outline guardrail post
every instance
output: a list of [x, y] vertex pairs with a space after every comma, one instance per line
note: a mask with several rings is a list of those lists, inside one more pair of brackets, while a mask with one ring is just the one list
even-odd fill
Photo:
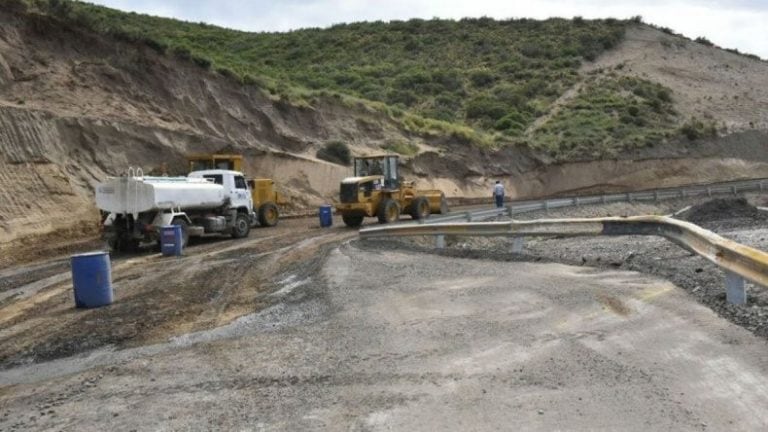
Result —
[[758, 184], [759, 190], [761, 192], [763, 192], [763, 187], [764, 189], [763, 183], [761, 180]]
[[465, 214], [465, 219], [466, 217], [467, 222], [471, 222], [472, 220], [472, 213], [469, 211], [468, 210]]
[[580, 204], [579, 199], [578, 197], [574, 197], [573, 202], [573, 203], [575, 207], [579, 207]]
[[510, 207], [509, 205], [507, 209], [508, 211], [508, 215], [511, 219], [513, 215], [513, 207], [511, 204]]
[[626, 201], [629, 203], [633, 202], [632, 201], [632, 195], [629, 191], [627, 194], [626, 192]]
[[544, 204], [543, 202], [545, 212], [548, 213], [549, 211], [549, 204], [548, 200], [544, 200]]
[[515, 236], [513, 239], [512, 252], [515, 253], [522, 253], [524, 248], [525, 242], [525, 237], [521, 236]]
[[659, 196], [658, 191], [654, 190], [653, 194], [654, 200], [654, 201], [658, 201], [659, 200]]
[[439, 249], [444, 249], [445, 247], [445, 236], [441, 234], [435, 236], [436, 242], [436, 248]]
[[735, 195], [737, 194], [737, 190], [735, 185], [731, 187], [732, 194]]
[[712, 192], [711, 187], [707, 187], [706, 190], [708, 198], [712, 196]]
[[601, 195], [601, 202], [602, 204], [606, 204], [606, 197], [605, 195]]
[[746, 304], [747, 299], [745, 279], [737, 274], [727, 271], [725, 271], [726, 276], [725, 280], [726, 288], [726, 299], [729, 304], [742, 305]]

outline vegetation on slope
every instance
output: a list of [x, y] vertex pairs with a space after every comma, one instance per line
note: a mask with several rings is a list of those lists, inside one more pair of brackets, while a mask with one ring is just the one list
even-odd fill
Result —
[[142, 15], [66, 0], [27, 0], [36, 9], [94, 31], [145, 44], [157, 50], [188, 59], [205, 68], [239, 79], [244, 84], [259, 86], [273, 95], [304, 98], [309, 104], [315, 96], [333, 96], [349, 104], [363, 104], [385, 113], [411, 131], [422, 134], [451, 134], [478, 144], [522, 143], [545, 150], [557, 158], [614, 156], [625, 148], [653, 144], [675, 134], [670, 91], [647, 81], [594, 80], [583, 87], [577, 99], [567, 104], [542, 127], [532, 128], [535, 120], [549, 112], [565, 91], [584, 79], [578, 71], [583, 61], [590, 61], [621, 41], [628, 22], [616, 20], [552, 19], [541, 21], [522, 19], [498, 21], [488, 18], [453, 20], [419, 20], [343, 24], [324, 29], [306, 29], [283, 33], [252, 33], [230, 30], [210, 25]]

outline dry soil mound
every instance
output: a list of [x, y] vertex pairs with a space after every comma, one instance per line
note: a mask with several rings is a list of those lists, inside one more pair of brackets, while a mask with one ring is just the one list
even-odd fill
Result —
[[685, 215], [685, 219], [696, 224], [717, 221], [722, 221], [732, 219], [743, 219], [764, 220], [768, 219], [768, 217], [754, 206], [748, 203], [747, 199], [743, 198], [721, 198], [708, 201], [692, 207]]

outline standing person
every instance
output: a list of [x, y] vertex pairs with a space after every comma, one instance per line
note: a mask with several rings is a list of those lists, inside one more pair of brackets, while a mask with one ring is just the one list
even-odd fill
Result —
[[504, 187], [498, 179], [493, 188], [493, 193], [492, 195], [495, 199], [496, 207], [499, 208], [503, 207], [504, 195]]

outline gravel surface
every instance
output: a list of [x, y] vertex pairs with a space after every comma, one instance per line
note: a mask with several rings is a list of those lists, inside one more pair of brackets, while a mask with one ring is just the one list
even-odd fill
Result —
[[[754, 408], [768, 405], [768, 389], [766, 384], [768, 344], [743, 329], [722, 320], [667, 281], [638, 273], [567, 266], [555, 263], [503, 263], [493, 260], [473, 260], [391, 249], [388, 243], [354, 241], [317, 250], [304, 265], [288, 266], [276, 278], [276, 303], [225, 326], [192, 334], [161, 344], [60, 360], [0, 371], [0, 430], [120, 431], [124, 430], [391, 431], [603, 430], [648, 431], [763, 430], [768, 424], [768, 412]], [[71, 369], [77, 361], [91, 363], [85, 368]]]
[[[656, 237], [626, 236], [621, 237], [557, 238], [527, 238], [523, 254], [512, 254], [512, 239], [467, 237], [446, 239], [447, 250], [438, 253], [454, 256], [509, 261], [559, 262], [568, 264], [601, 268], [630, 270], [662, 277], [685, 289], [694, 298], [711, 308], [721, 316], [764, 338], [768, 338], [768, 289], [748, 284], [748, 302], [746, 306], [729, 305], [725, 299], [724, 272], [706, 260], [679, 247], [664, 239]], [[694, 218], [704, 227], [732, 240], [763, 250], [768, 250], [768, 213], [756, 209], [754, 205], [763, 205], [766, 200], [764, 195], [749, 194], [736, 198], [705, 200], [698, 198], [667, 200], [656, 203], [616, 203], [594, 206], [585, 206], [527, 213], [515, 216], [519, 220], [550, 218], [621, 216], [652, 214], [663, 215], [679, 213], [681, 219]], [[434, 242], [430, 237], [388, 241], [390, 246], [435, 253]], [[510, 220], [507, 218], [498, 218], [494, 220]]]

